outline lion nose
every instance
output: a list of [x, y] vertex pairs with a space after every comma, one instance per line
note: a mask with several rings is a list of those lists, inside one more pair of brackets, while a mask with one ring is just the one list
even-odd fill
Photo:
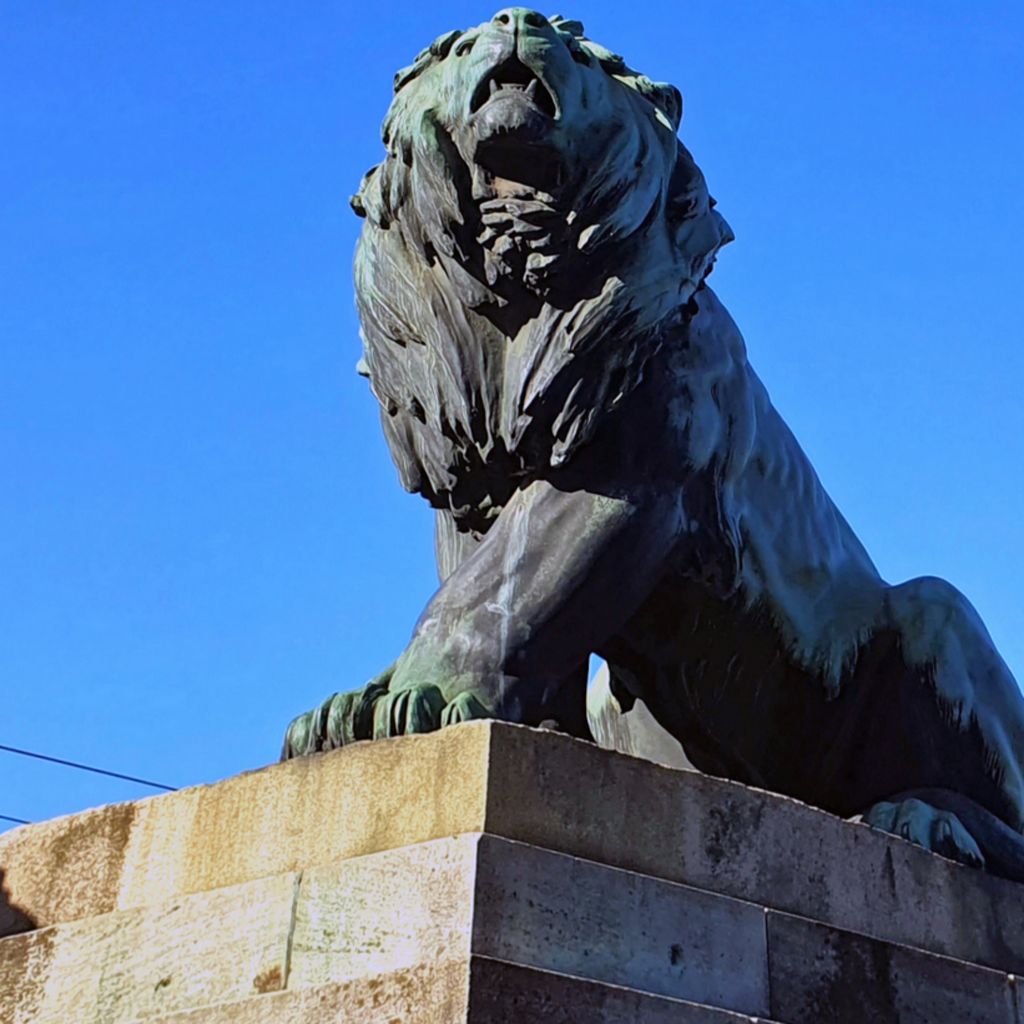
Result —
[[505, 28], [509, 31], [518, 34], [528, 28], [542, 28], [548, 25], [548, 19], [542, 14], [529, 8], [519, 7], [511, 7], [499, 11], [492, 20], [496, 24]]

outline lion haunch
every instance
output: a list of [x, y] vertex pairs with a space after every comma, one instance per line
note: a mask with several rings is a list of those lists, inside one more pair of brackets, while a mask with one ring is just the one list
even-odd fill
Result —
[[366, 175], [352, 205], [365, 220], [354, 269], [364, 351], [361, 367], [381, 405], [382, 425], [403, 484], [436, 508], [440, 585], [398, 661], [361, 690], [336, 694], [288, 728], [285, 756], [482, 717], [558, 727], [586, 737], [587, 660], [596, 651], [610, 666], [612, 700], [625, 707], [639, 696], [698, 768], [796, 796], [840, 815], [854, 815], [960, 860], [1024, 878], [1024, 701], [976, 614], [963, 596], [939, 579], [887, 584], [829, 497], [747, 361], [744, 339], [706, 282], [719, 248], [733, 238], [677, 132], [683, 107], [679, 91], [633, 71], [620, 57], [585, 37], [581, 24], [513, 7], [474, 29], [442, 35], [398, 76], [384, 128], [385, 160]]

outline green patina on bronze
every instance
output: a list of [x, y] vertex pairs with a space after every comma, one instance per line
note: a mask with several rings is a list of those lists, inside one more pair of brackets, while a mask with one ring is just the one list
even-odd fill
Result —
[[864, 813], [872, 823], [959, 859], [1024, 879], [1024, 701], [972, 607], [951, 585], [930, 577], [889, 586], [832, 502], [748, 362], [744, 340], [706, 281], [719, 249], [732, 238], [692, 157], [676, 136], [683, 107], [678, 89], [635, 72], [617, 55], [586, 38], [580, 23], [511, 7], [475, 29], [442, 35], [398, 76], [383, 133], [387, 156], [363, 180], [352, 206], [365, 221], [354, 268], [364, 350], [360, 366], [380, 404], [383, 429], [403, 485], [436, 508], [440, 586], [395, 665], [361, 690], [335, 695], [290, 725], [284, 757], [486, 716], [591, 735], [584, 701], [590, 652], [604, 656], [612, 677], [607, 714], [641, 699], [699, 769], [785, 793], [845, 816]]

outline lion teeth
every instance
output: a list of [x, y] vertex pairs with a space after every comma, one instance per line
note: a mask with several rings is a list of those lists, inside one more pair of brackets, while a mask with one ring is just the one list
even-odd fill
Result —
[[532, 100], [535, 96], [538, 83], [538, 79], [534, 79], [527, 85], [516, 82], [500, 82], [497, 78], [493, 78], [488, 81], [489, 93], [491, 97], [500, 92], [522, 92]]

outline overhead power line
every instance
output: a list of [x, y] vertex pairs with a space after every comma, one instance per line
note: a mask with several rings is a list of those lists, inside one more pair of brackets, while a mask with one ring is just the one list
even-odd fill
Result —
[[18, 824], [29, 824], [32, 823], [27, 820], [5, 815], [0, 814], [0, 820], [11, 822]]
[[[14, 747], [0, 744], [0, 750], [101, 775], [135, 783], [153, 788], [172, 792], [178, 788], [140, 778], [72, 761]], [[20, 819], [6, 819], [20, 822]]]

